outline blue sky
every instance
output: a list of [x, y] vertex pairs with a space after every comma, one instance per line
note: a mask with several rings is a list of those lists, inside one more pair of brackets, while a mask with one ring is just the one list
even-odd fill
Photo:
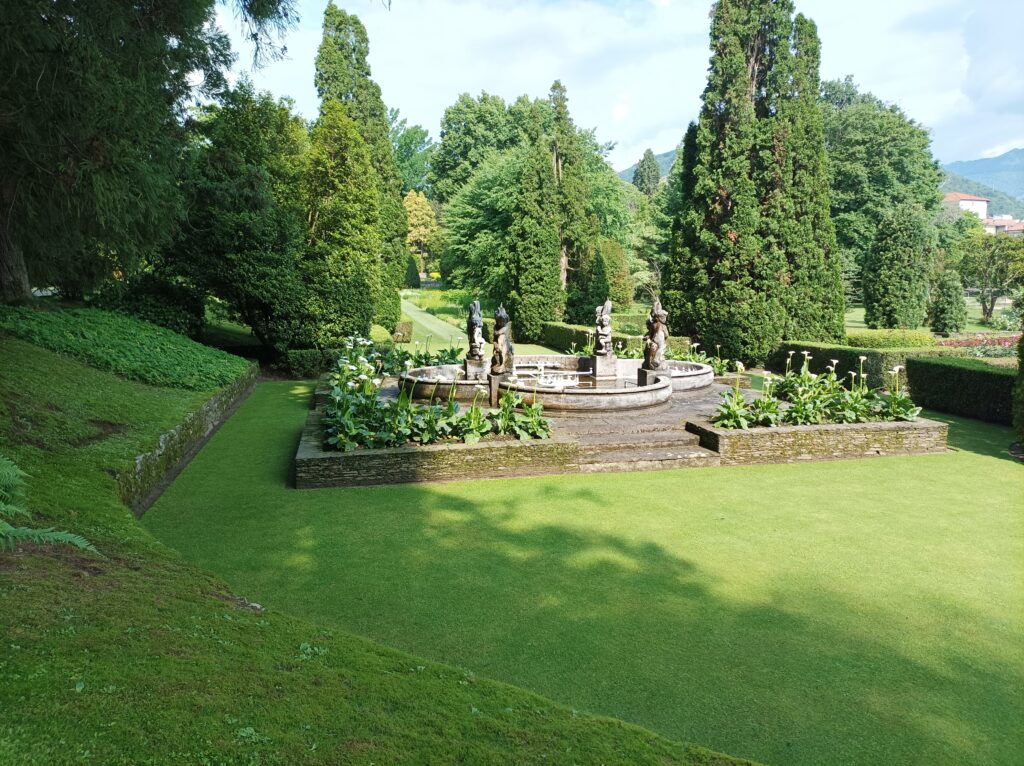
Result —
[[[543, 96], [557, 77], [567, 86], [572, 114], [579, 125], [596, 128], [600, 139], [618, 144], [609, 159], [618, 170], [633, 163], [648, 146], [658, 153], [673, 148], [698, 109], [708, 61], [707, 29], [711, 0], [392, 0], [389, 10], [381, 0], [346, 0], [338, 4], [361, 17], [370, 34], [370, 62], [387, 104], [436, 136], [443, 111], [460, 93], [486, 90], [512, 100], [521, 93]], [[822, 78], [837, 78], [851, 73], [862, 88], [898, 105], [932, 131], [934, 153], [943, 162], [993, 156], [1024, 145], [1024, 57], [1019, 29], [1024, 28], [1024, 4], [1019, 0], [991, 0], [982, 4], [933, 0], [796, 0], [797, 9], [817, 21], [822, 42]], [[293, 98], [300, 113], [314, 118], [318, 105], [313, 83], [314, 62], [325, 0], [297, 0], [301, 23], [286, 36], [287, 58], [250, 73], [259, 88]], [[250, 71], [251, 49], [240, 39], [238, 24], [223, 8], [220, 21], [240, 55], [236, 71]]]

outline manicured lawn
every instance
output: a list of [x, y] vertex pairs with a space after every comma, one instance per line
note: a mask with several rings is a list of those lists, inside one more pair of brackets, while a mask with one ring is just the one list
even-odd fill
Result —
[[[587, 763], [727, 766], [735, 761], [665, 739], [620, 721], [590, 717], [527, 692], [376, 644], [338, 629], [337, 623], [311, 622], [271, 608], [261, 610], [234, 595], [221, 580], [188, 564], [174, 551], [156, 541], [119, 500], [111, 473], [124, 468], [209, 394], [133, 383], [20, 341], [0, 336], [0, 450], [26, 470], [32, 523], [85, 534], [103, 557], [66, 548], [24, 545], [0, 553], [0, 765], [74, 764], [438, 764]], [[263, 389], [294, 418], [308, 400], [308, 388], [287, 384]], [[134, 339], [125, 337], [120, 345], [130, 351]]]
[[[990, 332], [995, 331], [993, 327], [981, 323], [981, 309], [977, 298], [967, 298], [968, 322], [963, 332], [971, 333]], [[845, 322], [847, 329], [863, 329], [867, 327], [864, 321], [864, 307], [858, 307], [847, 310], [845, 317]], [[1009, 299], [1003, 298], [997, 302], [995, 317], [1003, 309], [1010, 305]], [[925, 327], [921, 329], [929, 329]]]
[[581, 710], [619, 716], [672, 737], [775, 764], [1017, 764], [1024, 749], [1024, 641], [1024, 468], [1005, 456], [1009, 430], [951, 418], [953, 452], [941, 455], [782, 466], [748, 467], [303, 492], [287, 489], [290, 462], [307, 404], [292, 383], [264, 383], [143, 519], [144, 525], [191, 560], [220, 574], [238, 591], [275, 608], [336, 625], [402, 649], [530, 688]]
[[[426, 311], [410, 300], [402, 299], [402, 312], [413, 324], [413, 342], [427, 345], [434, 350], [452, 345], [464, 348], [467, 344], [464, 325], [464, 319], [457, 325], [451, 323]], [[516, 342], [515, 347], [518, 354], [542, 354], [559, 353], [540, 345]], [[424, 293], [428, 297], [434, 297], [430, 294], [438, 291], [416, 291], [406, 290], [405, 294]], [[455, 316], [454, 311], [447, 316]], [[434, 305], [427, 300], [427, 305]], [[490, 344], [487, 349], [490, 353]]]

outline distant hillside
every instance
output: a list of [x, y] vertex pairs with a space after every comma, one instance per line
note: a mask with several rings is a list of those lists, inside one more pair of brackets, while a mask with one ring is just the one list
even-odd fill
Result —
[[[655, 155], [660, 171], [662, 179], [667, 176], [675, 157], [676, 151], [677, 150], [673, 149], [666, 152]], [[636, 163], [626, 169], [619, 172], [619, 177], [628, 182], [632, 182], [633, 174], [636, 167]]]
[[954, 162], [944, 166], [945, 170], [1013, 196], [1020, 200], [1024, 200], [1024, 148], [1012, 150], [993, 158]]
[[1024, 202], [999, 190], [949, 171], [947, 169], [945, 182], [940, 187], [943, 192], [953, 191], [985, 197], [990, 200], [989, 215], [1004, 215], [1008, 214], [1018, 219], [1024, 219]]

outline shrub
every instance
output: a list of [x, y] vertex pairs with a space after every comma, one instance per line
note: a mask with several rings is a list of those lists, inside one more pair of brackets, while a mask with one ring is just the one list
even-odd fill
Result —
[[320, 375], [332, 367], [340, 352], [338, 349], [294, 349], [284, 352], [284, 366], [288, 373], [297, 378], [312, 378]]
[[932, 333], [924, 330], [884, 329], [865, 329], [847, 331], [847, 345], [859, 348], [896, 348], [927, 347], [936, 346], [936, 341]]
[[91, 305], [150, 322], [191, 338], [199, 338], [205, 326], [205, 309], [203, 296], [200, 292], [182, 283], [165, 278], [153, 273], [143, 273], [121, 281], [108, 282], [93, 299]]
[[974, 359], [950, 358], [909, 357], [906, 362], [908, 382], [916, 402], [922, 406], [942, 412], [969, 417], [996, 423], [1011, 424], [1014, 382], [1017, 376], [1013, 370], [997, 367]]
[[963, 285], [959, 274], [955, 271], [948, 270], [941, 273], [937, 278], [929, 308], [929, 325], [934, 332], [946, 334], [960, 332], [965, 328], [968, 319], [965, 301], [963, 295]]
[[[832, 359], [837, 360], [836, 371], [840, 378], [852, 371], [859, 371], [860, 356], [865, 356], [864, 369], [871, 387], [885, 386], [885, 373], [897, 366], [905, 367], [907, 356], [923, 356], [963, 357], [966, 353], [963, 349], [938, 347], [924, 349], [920, 347], [910, 348], [872, 348], [845, 346], [799, 341], [788, 341], [781, 344], [767, 361], [766, 368], [774, 372], [783, 372], [791, 351], [798, 364], [802, 350], [811, 351], [810, 371], [820, 374], [825, 372]], [[900, 385], [906, 385], [905, 369], [900, 375]]]
[[410, 253], [407, 258], [407, 261], [404, 280], [404, 287], [411, 288], [420, 288], [421, 282], [418, 257]]
[[396, 343], [408, 343], [412, 341], [413, 326], [412, 322], [408, 320], [403, 320], [398, 322], [392, 335], [392, 340]]
[[249, 361], [203, 345], [162, 327], [115, 313], [94, 309], [39, 310], [26, 307], [0, 307], [0, 330], [46, 349], [76, 358], [94, 367], [151, 385], [200, 391], [217, 389], [238, 379], [248, 369]]

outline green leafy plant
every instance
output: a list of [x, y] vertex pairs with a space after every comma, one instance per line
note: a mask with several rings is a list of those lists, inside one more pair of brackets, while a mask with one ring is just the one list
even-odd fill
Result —
[[740, 387], [740, 374], [743, 370], [743, 365], [737, 362], [737, 375], [734, 387], [722, 393], [721, 400], [714, 413], [711, 420], [714, 425], [729, 429], [747, 429], [752, 423], [753, 419], [750, 408]]
[[73, 533], [47, 528], [43, 529], [20, 526], [14, 526], [11, 521], [20, 518], [28, 519], [32, 516], [23, 504], [25, 500], [25, 475], [14, 462], [0, 454], [0, 552], [11, 550], [17, 542], [27, 542], [40, 545], [63, 544], [92, 552], [98, 553], [93, 545], [83, 537]]
[[901, 387], [899, 373], [902, 368], [898, 366], [890, 370], [891, 384], [891, 389], [879, 395], [879, 404], [877, 410], [878, 414], [885, 420], [900, 421], [912, 421], [916, 420], [922, 409], [915, 405], [906, 389]]

